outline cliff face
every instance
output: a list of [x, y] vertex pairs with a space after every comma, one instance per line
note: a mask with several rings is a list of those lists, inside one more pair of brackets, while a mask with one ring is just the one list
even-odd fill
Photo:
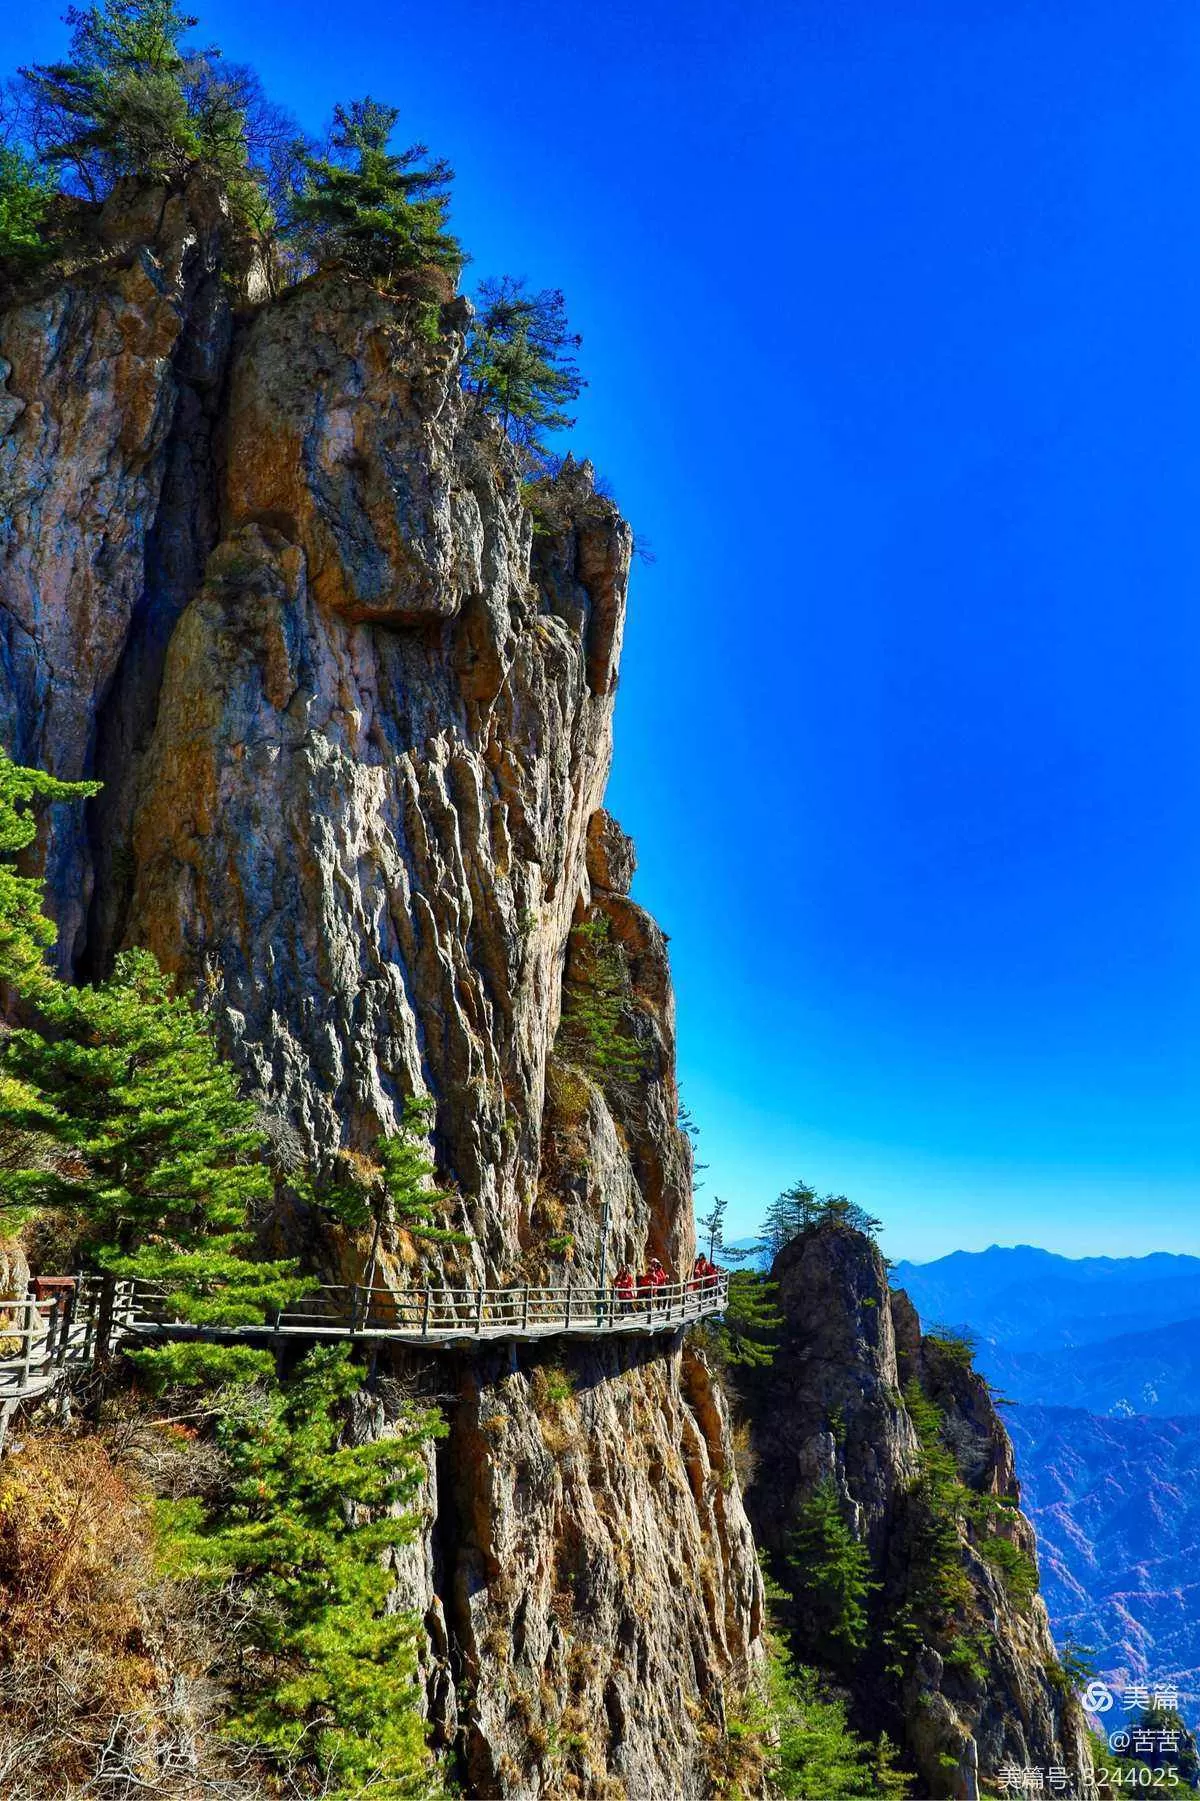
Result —
[[[1082, 1713], [1064, 1691], [1043, 1601], [1023, 1591], [994, 1548], [999, 1539], [1028, 1561], [1037, 1556], [1033, 1530], [1020, 1511], [1012, 1448], [986, 1386], [959, 1345], [922, 1334], [915, 1311], [902, 1293], [890, 1294], [883, 1260], [871, 1241], [843, 1226], [812, 1230], [783, 1250], [775, 1262], [783, 1340], [772, 1368], [754, 1385], [751, 1403], [758, 1473], [746, 1496], [752, 1524], [787, 1587], [799, 1587], [786, 1560], [800, 1505], [826, 1481], [833, 1483], [846, 1518], [869, 1550], [874, 1589], [866, 1647], [847, 1678], [865, 1723], [889, 1731], [904, 1744], [931, 1795], [975, 1797], [1005, 1763], [1069, 1770], [1076, 1795], [1095, 1793]], [[953, 1459], [937, 1492], [925, 1476], [939, 1450]]]
[[[222, 271], [222, 208], [202, 192], [118, 197], [98, 224], [95, 253], [66, 281], [24, 297], [0, 318], [0, 739], [15, 756], [66, 777], [99, 774], [105, 790], [88, 809], [58, 808], [40, 848], [66, 967], [102, 973], [122, 944], [145, 944], [206, 1004], [288, 1159], [370, 1144], [413, 1093], [433, 1097], [438, 1170], [459, 1194], [473, 1275], [492, 1282], [597, 1269], [602, 1202], [609, 1203], [609, 1266], [656, 1252], [675, 1270], [692, 1256], [690, 1151], [676, 1124], [673, 1003], [663, 934], [628, 896], [632, 848], [602, 810], [632, 536], [585, 468], [569, 467], [531, 511], [503, 441], [460, 394], [463, 305], [451, 302], [432, 341], [392, 302], [342, 276], [323, 276], [235, 317]], [[429, 1708], [478, 1795], [699, 1796], [709, 1791], [705, 1745], [757, 1657], [762, 1597], [721, 1400], [698, 1353], [664, 1339], [638, 1350], [565, 1352], [561, 1373], [534, 1359], [461, 1358], [438, 1368], [452, 1429], [430, 1470], [426, 1535], [397, 1573], [430, 1625]], [[620, 948], [623, 1026], [641, 1061], [636, 1082], [594, 1077], [554, 1052], [572, 924], [591, 920]], [[328, 1267], [359, 1275], [368, 1246], [349, 1239], [318, 1244]], [[403, 1280], [403, 1246], [385, 1245], [384, 1272]], [[294, 1214], [277, 1229], [313, 1236]]]

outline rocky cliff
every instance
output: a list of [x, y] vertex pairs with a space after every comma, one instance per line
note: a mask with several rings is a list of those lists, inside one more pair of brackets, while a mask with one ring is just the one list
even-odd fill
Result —
[[[686, 1265], [692, 1253], [690, 1150], [676, 1123], [673, 1004], [663, 933], [628, 895], [633, 851], [602, 809], [631, 549], [630, 530], [582, 465], [529, 494], [497, 429], [465, 399], [458, 381], [465, 307], [450, 301], [432, 336], [401, 303], [334, 270], [255, 306], [229, 274], [220, 199], [199, 185], [182, 194], [115, 194], [69, 273], [8, 298], [0, 328], [0, 737], [18, 760], [105, 784], [89, 808], [58, 808], [39, 847], [67, 970], [102, 974], [122, 944], [146, 945], [208, 1008], [277, 1141], [281, 1166], [369, 1147], [413, 1094], [432, 1098], [438, 1174], [456, 1193], [472, 1276], [496, 1282], [595, 1269], [605, 1202], [611, 1258]], [[675, 1797], [710, 1793], [708, 1749], [760, 1649], [761, 1584], [735, 1480], [724, 1405], [699, 1352], [661, 1339], [639, 1348], [564, 1353], [557, 1369], [526, 1355], [447, 1358], [436, 1378], [452, 1428], [429, 1472], [425, 1536], [397, 1572], [428, 1620], [430, 1710], [474, 1794]], [[585, 1067], [556, 1049], [565, 979], [585, 980], [571, 928], [599, 924], [620, 970], [622, 1032], [637, 1054], [637, 1079]], [[273, 1230], [347, 1277], [361, 1273], [368, 1244], [323, 1232], [293, 1204]], [[384, 1243], [383, 1273], [403, 1283], [414, 1251], [398, 1237]]]
[[[389, 1281], [595, 1279], [605, 1230], [609, 1269], [655, 1255], [680, 1272], [694, 1253], [690, 1143], [677, 1126], [673, 995], [663, 932], [630, 897], [634, 848], [603, 807], [632, 543], [629, 528], [583, 464], [531, 485], [458, 378], [467, 308], [449, 299], [436, 321], [334, 268], [267, 299], [229, 251], [223, 201], [197, 181], [182, 193], [121, 190], [82, 220], [80, 242], [55, 273], [0, 299], [0, 741], [19, 761], [104, 784], [92, 803], [52, 810], [37, 849], [67, 975], [103, 976], [123, 945], [146, 945], [211, 1015], [277, 1149], [278, 1202], [262, 1234], [337, 1278]], [[397, 1358], [381, 1374], [440, 1402], [449, 1432], [430, 1452], [417, 1542], [395, 1554], [396, 1600], [424, 1618], [426, 1703], [434, 1735], [470, 1796], [674, 1800], [728, 1792], [726, 1717], [763, 1657], [763, 1594], [723, 1395], [696, 1343], [649, 1341]], [[1022, 1590], [1033, 1539], [1018, 1510], [1010, 1447], [983, 1384], [947, 1344], [924, 1336], [867, 1240], [840, 1230], [803, 1234], [776, 1266], [785, 1328], [774, 1364], [748, 1384], [760, 1472], [748, 1494], [758, 1532], [792, 1591], [799, 1649], [804, 1617], [787, 1551], [799, 1508], [828, 1478], [873, 1567], [869, 1634], [846, 1680], [865, 1730], [893, 1734], [931, 1795], [974, 1795], [1005, 1762], [1070, 1768], [1082, 1797], [1092, 1792], [1079, 1718], [1063, 1691], [1041, 1604]], [[431, 1102], [431, 1149], [466, 1245], [438, 1252], [333, 1227], [288, 1179], [298, 1166], [366, 1152], [399, 1121], [410, 1096]], [[387, 1431], [388, 1380], [360, 1398], [356, 1431]]]
[[890, 1732], [904, 1746], [929, 1795], [971, 1797], [994, 1789], [1002, 1766], [1067, 1771], [1075, 1795], [1095, 1793], [1082, 1713], [1060, 1670], [1041, 1597], [1032, 1591], [1036, 1552], [1033, 1530], [1021, 1512], [1011, 1443], [964, 1341], [921, 1332], [916, 1313], [903, 1293], [890, 1293], [883, 1259], [870, 1239], [844, 1226], [826, 1225], [803, 1233], [774, 1262], [782, 1335], [773, 1363], [746, 1383], [758, 1469], [746, 1499], [755, 1530], [790, 1598], [798, 1650], [813, 1651], [807, 1593], [813, 1570], [798, 1569], [789, 1555], [804, 1502], [832, 1483], [845, 1519], [869, 1553], [871, 1590], [865, 1642], [842, 1669], [864, 1726]]

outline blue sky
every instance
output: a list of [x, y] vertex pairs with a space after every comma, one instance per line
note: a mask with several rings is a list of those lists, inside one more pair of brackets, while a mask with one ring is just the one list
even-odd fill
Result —
[[[318, 129], [335, 100], [375, 92], [458, 170], [454, 221], [481, 274], [511, 271], [566, 291], [591, 381], [576, 431], [658, 559], [635, 572], [610, 801], [641, 850], [636, 892], [672, 934], [684, 1093], [701, 1127], [709, 1195], [724, 1194], [735, 1234], [793, 1177], [847, 1192], [885, 1217], [890, 1251], [915, 1258], [1020, 1239], [1073, 1253], [1200, 1248], [1197, 1096], [1200, 1040], [1200, 13], [1182, 0], [976, 0], [810, 0], [804, 5], [487, 5], [403, 8], [377, 0], [210, 0], [201, 33], [259, 68], [273, 94]], [[64, 42], [56, 5], [36, 0], [5, 33], [14, 61], [49, 55]]]

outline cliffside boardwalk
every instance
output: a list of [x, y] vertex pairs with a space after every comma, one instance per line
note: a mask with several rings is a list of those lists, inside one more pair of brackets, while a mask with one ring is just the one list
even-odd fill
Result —
[[610, 1288], [577, 1285], [455, 1288], [440, 1287], [398, 1292], [378, 1285], [320, 1285], [264, 1323], [230, 1326], [190, 1324], [172, 1316], [171, 1297], [140, 1282], [118, 1282], [107, 1297], [102, 1278], [82, 1275], [50, 1297], [0, 1298], [0, 1410], [48, 1391], [68, 1369], [91, 1365], [102, 1351], [136, 1341], [199, 1339], [211, 1342], [268, 1342], [285, 1338], [398, 1342], [437, 1350], [484, 1341], [523, 1341], [565, 1336], [588, 1339], [665, 1333], [724, 1312], [729, 1278], [723, 1272], [699, 1282], [671, 1283], [647, 1295], [623, 1300]]

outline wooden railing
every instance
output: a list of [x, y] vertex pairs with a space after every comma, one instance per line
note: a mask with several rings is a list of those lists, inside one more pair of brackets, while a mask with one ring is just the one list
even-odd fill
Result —
[[52, 1386], [66, 1367], [91, 1364], [95, 1358], [102, 1307], [102, 1281], [96, 1277], [79, 1277], [53, 1295], [40, 1298], [35, 1294], [9, 1299], [0, 1298], [0, 1403], [17, 1396], [33, 1395]]
[[47, 1391], [67, 1368], [93, 1363], [98, 1353], [121, 1341], [198, 1338], [213, 1341], [267, 1341], [282, 1337], [408, 1342], [434, 1348], [481, 1340], [520, 1340], [566, 1335], [590, 1338], [668, 1332], [725, 1311], [729, 1277], [721, 1274], [621, 1297], [614, 1289], [571, 1283], [554, 1286], [438, 1288], [404, 1291], [366, 1285], [321, 1285], [261, 1323], [226, 1326], [186, 1322], [170, 1294], [139, 1282], [120, 1282], [106, 1289], [101, 1277], [79, 1277], [49, 1298], [0, 1299], [0, 1404]]
[[450, 1342], [479, 1338], [529, 1338], [553, 1335], [664, 1331], [724, 1311], [728, 1277], [722, 1272], [701, 1282], [668, 1284], [654, 1291], [622, 1299], [614, 1289], [571, 1283], [553, 1286], [431, 1288], [404, 1291], [360, 1285], [321, 1285], [259, 1326], [190, 1326], [173, 1315], [170, 1296], [141, 1284], [123, 1285], [118, 1307], [122, 1330], [134, 1335], [236, 1338], [280, 1335]]

